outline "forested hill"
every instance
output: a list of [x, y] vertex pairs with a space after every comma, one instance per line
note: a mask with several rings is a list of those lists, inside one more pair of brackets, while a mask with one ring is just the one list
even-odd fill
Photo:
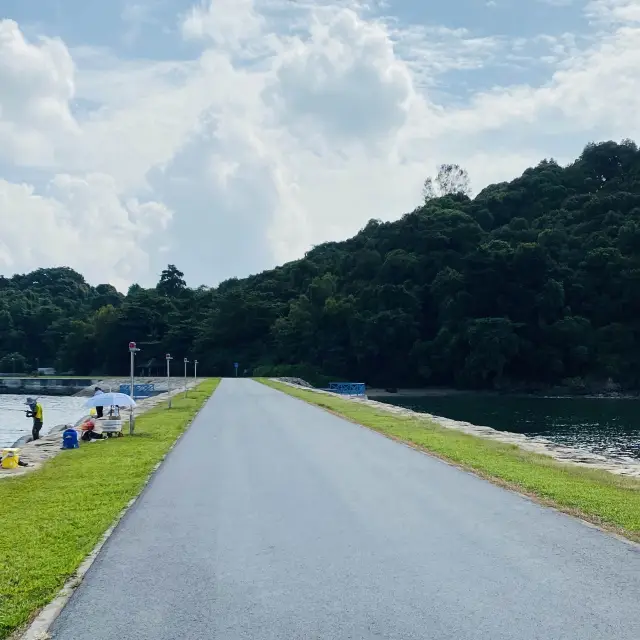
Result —
[[588, 145], [578, 160], [565, 168], [546, 160], [510, 183], [491, 185], [472, 200], [459, 193], [437, 198], [428, 195], [425, 204], [393, 224], [372, 220], [351, 240], [317, 246], [302, 259], [246, 279], [226, 281], [215, 289], [188, 289], [179, 271], [170, 265], [154, 290], [133, 286], [125, 297], [106, 284], [93, 288], [71, 269], [47, 269], [0, 280], [0, 371], [48, 365], [82, 374], [127, 372], [129, 339], [141, 343], [140, 363], [156, 358], [161, 367], [167, 350], [181, 363], [181, 357], [198, 358], [202, 373], [231, 375], [233, 361], [239, 361], [241, 371], [313, 377], [313, 373], [384, 386], [453, 385], [480, 388], [546, 385], [611, 379], [625, 387], [640, 387], [640, 152], [634, 143]]

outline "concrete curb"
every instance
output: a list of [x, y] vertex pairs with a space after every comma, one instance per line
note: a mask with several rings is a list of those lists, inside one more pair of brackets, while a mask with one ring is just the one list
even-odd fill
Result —
[[211, 397], [210, 396], [186, 426], [184, 430], [178, 437], [160, 460], [153, 468], [137, 495], [129, 501], [87, 557], [82, 562], [75, 573], [64, 585], [53, 600], [40, 611], [24, 631], [19, 631], [10, 636], [10, 640], [47, 640], [51, 638], [49, 631], [55, 621], [69, 601], [75, 591], [81, 583], [103, 547], [115, 531], [120, 523], [127, 513], [143, 494], [160, 467], [187, 432], [189, 428]]

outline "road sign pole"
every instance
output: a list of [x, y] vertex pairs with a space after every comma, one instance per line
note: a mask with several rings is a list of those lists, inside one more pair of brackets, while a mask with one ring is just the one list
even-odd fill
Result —
[[194, 382], [196, 381], [197, 377], [197, 369], [198, 361], [197, 358], [194, 362]]
[[184, 361], [184, 387], [185, 399], [187, 396], [187, 368], [188, 360], [185, 356]]

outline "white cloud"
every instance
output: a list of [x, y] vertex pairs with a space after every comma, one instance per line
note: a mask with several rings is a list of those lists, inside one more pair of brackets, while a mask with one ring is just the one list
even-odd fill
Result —
[[263, 18], [255, 10], [253, 0], [211, 0], [192, 7], [183, 20], [181, 26], [183, 36], [188, 39], [209, 39], [218, 46], [226, 46], [235, 51], [248, 42], [253, 42], [262, 32], [264, 24]]
[[64, 43], [57, 39], [42, 38], [35, 44], [26, 41], [16, 22], [9, 20], [0, 20], [0, 158], [8, 159], [17, 164], [23, 164], [44, 166], [54, 164], [56, 160], [55, 144], [65, 137], [78, 135], [78, 128], [69, 108], [69, 101], [74, 97], [74, 64]]
[[602, 22], [618, 24], [633, 23], [640, 23], [640, 4], [635, 0], [592, 0], [588, 3], [587, 10], [587, 14], [591, 19]]
[[38, 194], [30, 184], [13, 184], [0, 178], [0, 264], [3, 272], [25, 271], [41, 266], [70, 266], [81, 271], [89, 281], [96, 283], [108, 281], [123, 289], [148, 267], [149, 258], [147, 244], [154, 234], [167, 228], [172, 213], [159, 202], [141, 202], [134, 198], [125, 202], [118, 197], [113, 179], [100, 173], [81, 177], [61, 174], [53, 178], [44, 194]]
[[304, 130], [316, 132], [319, 126], [334, 142], [336, 137], [347, 142], [355, 138], [367, 142], [375, 141], [392, 133], [404, 124], [413, 94], [412, 80], [407, 65], [397, 59], [387, 32], [381, 24], [369, 24], [348, 9], [327, 17], [320, 11], [315, 14], [307, 39], [297, 37], [291, 40], [279, 58], [270, 94], [281, 102], [283, 121], [299, 120], [301, 136]]
[[[0, 23], [0, 82], [10, 78], [8, 97], [0, 93], [0, 140], [10, 139], [22, 153], [18, 163], [51, 169], [47, 189], [0, 182], [0, 218], [13, 221], [0, 234], [0, 263], [9, 271], [67, 262], [95, 281], [111, 280], [123, 286], [137, 279], [147, 283], [158, 259], [175, 261], [195, 284], [248, 273], [299, 256], [314, 243], [347, 237], [372, 218], [394, 219], [418, 204], [421, 182], [441, 162], [457, 162], [469, 168], [476, 191], [492, 181], [509, 179], [546, 156], [569, 161], [589, 139], [640, 137], [640, 94], [637, 90], [637, 70], [640, 66], [640, 29], [636, 23], [636, 3], [614, 0], [591, 1], [587, 15], [597, 24], [599, 39], [585, 47], [572, 33], [516, 40], [474, 34], [471, 30], [400, 24], [389, 18], [374, 17], [355, 0], [289, 3], [278, 0], [214, 0], [194, 7], [179, 19], [182, 37], [201, 48], [193, 60], [123, 61], [109, 52], [86, 49], [69, 50], [56, 39], [27, 43], [15, 23]], [[551, 73], [540, 85], [497, 86], [488, 91], [476, 89], [447, 103], [438, 92], [444, 74], [481, 69], [489, 64], [528, 63], [531, 44], [548, 48]], [[104, 220], [114, 221], [109, 256], [81, 250], [88, 237], [105, 234]], [[54, 239], [57, 220], [63, 233], [53, 247], [21, 247], [15, 238], [44, 230]], [[82, 116], [71, 112], [79, 103], [90, 105]], [[25, 226], [15, 226], [25, 211]]]
[[121, 10], [120, 17], [126, 28], [124, 35], [124, 42], [129, 45], [133, 44], [139, 37], [144, 27], [156, 23], [153, 17], [154, 5], [146, 1], [144, 2], [126, 3]]

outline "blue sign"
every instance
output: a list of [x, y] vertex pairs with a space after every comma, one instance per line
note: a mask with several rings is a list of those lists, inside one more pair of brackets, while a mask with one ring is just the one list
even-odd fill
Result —
[[147, 397], [154, 395], [155, 389], [154, 384], [134, 384], [134, 392], [133, 396], [131, 396], [130, 389], [130, 384], [121, 384], [119, 391], [124, 394], [129, 395], [134, 398]]
[[234, 364], [234, 368], [237, 369], [238, 369], [239, 365], [239, 363], [235, 362]]
[[331, 382], [328, 391], [342, 395], [355, 396], [361, 397], [366, 395], [366, 387], [365, 383], [337, 382]]

